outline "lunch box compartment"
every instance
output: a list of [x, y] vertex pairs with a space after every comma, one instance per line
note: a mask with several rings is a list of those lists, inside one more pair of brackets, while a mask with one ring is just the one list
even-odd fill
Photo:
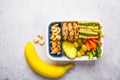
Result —
[[48, 30], [48, 42], [49, 50], [49, 54], [53, 57], [62, 57], [62, 48], [60, 44], [61, 49], [60, 53], [61, 52], [59, 55], [55, 54], [51, 54], [51, 52], [50, 48], [51, 48], [50, 40], [51, 30], [50, 32], [51, 27], [55, 24], [58, 24], [60, 28], [60, 34], [61, 38], [60, 43], [61, 45], [62, 39], [62, 23], [60, 22], [54, 22], [50, 23]]

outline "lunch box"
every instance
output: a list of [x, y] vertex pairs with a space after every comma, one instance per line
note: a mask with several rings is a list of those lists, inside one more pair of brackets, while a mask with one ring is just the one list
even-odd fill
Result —
[[[72, 59], [68, 58], [65, 54], [62, 48], [62, 44], [61, 44], [63, 40], [62, 37], [63, 39], [62, 34], [62, 23], [67, 22], [68, 24], [68, 22], [72, 23], [70, 22], [75, 23], [79, 21], [62, 21], [60, 22], [54, 22], [50, 23], [47, 29], [47, 36], [46, 34], [47, 38], [46, 37], [47, 40], [46, 45], [47, 49], [46, 52], [47, 50], [47, 55], [51, 60], [58, 61], [89, 61], [89, 60], [88, 56], [83, 56], [79, 58], [75, 57], [77, 58]], [[59, 55], [55, 54], [51, 54], [51, 45], [50, 41], [51, 29], [50, 31], [51, 27], [55, 24], [59, 24], [58, 25], [60, 28], [60, 37], [61, 35], [60, 44], [60, 49], [61, 47], [60, 54]], [[100, 39], [102, 43], [101, 49], [102, 51], [101, 55], [103, 55], [103, 47], [104, 45], [103, 38]], [[97, 60], [96, 56], [95, 58], [94, 56], [93, 60]], [[101, 30], [103, 34], [103, 27]], [[86, 21], [80, 21], [83, 22], [88, 22]]]

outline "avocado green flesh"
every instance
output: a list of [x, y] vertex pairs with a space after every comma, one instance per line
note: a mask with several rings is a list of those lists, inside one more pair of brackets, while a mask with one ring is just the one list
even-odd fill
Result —
[[94, 29], [90, 29], [95, 32], [100, 32], [101, 30]]
[[75, 58], [77, 54], [77, 50], [73, 45], [72, 43], [65, 41], [62, 42], [62, 47], [67, 57], [73, 59], [71, 58]]
[[91, 36], [89, 37], [94, 36], [98, 36], [98, 35], [85, 33], [79, 32], [79, 35], [87, 36]]
[[101, 26], [97, 23], [96, 23], [90, 22], [92, 23], [79, 23], [80, 26]]

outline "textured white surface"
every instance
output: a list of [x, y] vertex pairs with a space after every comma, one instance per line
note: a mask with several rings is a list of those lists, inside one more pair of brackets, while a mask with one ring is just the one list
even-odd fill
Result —
[[[48, 27], [49, 23], [54, 21], [73, 20], [97, 20], [101, 22], [104, 27], [105, 34], [104, 45], [104, 54], [102, 58], [100, 60], [92, 62], [73, 62], [76, 64], [75, 68], [67, 72], [66, 75], [59, 79], [57, 80], [120, 80], [120, 35], [119, 37], [120, 31], [120, 0], [0, 0], [0, 80], [52, 80], [43, 77], [37, 74], [30, 69], [25, 60], [24, 55], [24, 46], [27, 41], [32, 41], [33, 38], [38, 37], [36, 36], [38, 33], [42, 33], [45, 37], [47, 27]], [[54, 64], [63, 64], [63, 62], [53, 62], [48, 59], [46, 55], [46, 51], [45, 46], [42, 47], [38, 45], [36, 45], [37, 50], [42, 59], [48, 62], [50, 62]]]

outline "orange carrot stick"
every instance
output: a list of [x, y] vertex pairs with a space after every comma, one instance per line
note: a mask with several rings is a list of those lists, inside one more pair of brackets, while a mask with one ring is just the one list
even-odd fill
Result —
[[101, 46], [102, 46], [102, 42], [99, 40], [96, 42]]
[[89, 40], [91, 40], [96, 43], [97, 43], [97, 40], [93, 38], [91, 39]]
[[86, 46], [88, 51], [90, 51], [90, 47], [88, 41], [86, 41]]
[[101, 47], [102, 43], [100, 40], [92, 39], [91, 39], [92, 41], [100, 45]]
[[96, 43], [91, 40], [88, 40], [88, 42], [89, 42], [92, 49], [95, 50], [96, 50]]

